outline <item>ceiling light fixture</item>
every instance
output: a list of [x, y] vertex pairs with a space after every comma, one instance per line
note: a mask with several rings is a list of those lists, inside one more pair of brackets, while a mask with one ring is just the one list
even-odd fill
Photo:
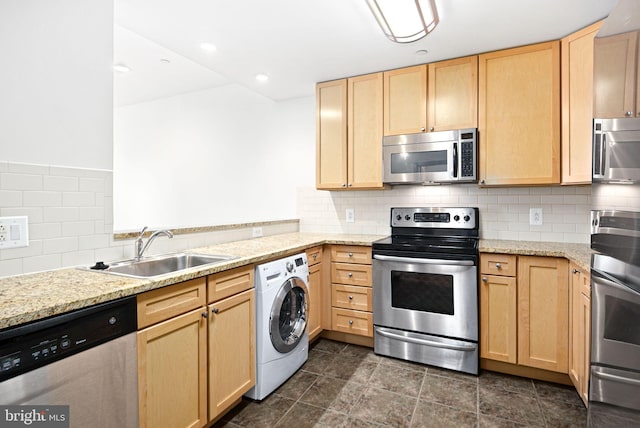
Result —
[[113, 65], [113, 70], [120, 73], [127, 73], [132, 70], [126, 65], [121, 63], [119, 63]]
[[257, 74], [255, 77], [257, 81], [264, 82], [268, 81], [269, 77], [267, 75], [263, 74]]
[[201, 49], [207, 52], [212, 52], [216, 51], [216, 47], [214, 44], [207, 42], [203, 42], [199, 44], [199, 45]]
[[435, 4], [435, 0], [366, 0], [368, 5], [386, 36], [392, 41], [399, 43], [408, 43], [416, 41], [424, 37], [435, 28], [439, 21], [438, 15]]

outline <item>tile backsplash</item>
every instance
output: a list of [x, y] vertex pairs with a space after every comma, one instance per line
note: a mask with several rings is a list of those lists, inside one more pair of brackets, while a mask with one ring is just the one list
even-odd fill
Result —
[[[389, 222], [390, 208], [396, 206], [463, 206], [478, 207], [480, 211], [480, 236], [485, 239], [500, 239], [584, 243], [589, 243], [589, 220], [591, 200], [591, 186], [556, 186], [534, 187], [480, 188], [475, 184], [434, 186], [396, 186], [387, 190], [367, 191], [319, 191], [313, 188], [301, 188], [298, 192], [298, 214], [301, 232], [354, 233], [389, 235], [390, 231]], [[529, 208], [543, 208], [543, 224], [537, 227], [529, 224]], [[346, 222], [345, 209], [354, 209], [355, 219], [353, 223]]]
[[[59, 268], [91, 264], [99, 260], [109, 261], [133, 257], [133, 239], [114, 240], [113, 221], [113, 171], [17, 163], [0, 161], [0, 216], [28, 216], [29, 247], [0, 250], [0, 277], [10, 276]], [[150, 248], [149, 254], [157, 254], [194, 248], [230, 241], [252, 238], [252, 225], [241, 225], [237, 227], [207, 232], [177, 235], [172, 239], [158, 239]], [[298, 231], [298, 222], [260, 224], [264, 236]]]

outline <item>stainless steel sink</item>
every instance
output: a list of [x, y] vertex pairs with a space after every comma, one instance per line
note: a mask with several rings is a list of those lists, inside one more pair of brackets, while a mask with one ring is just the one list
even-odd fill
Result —
[[237, 258], [232, 256], [200, 254], [190, 253], [177, 253], [165, 255], [149, 257], [145, 257], [139, 260], [134, 259], [109, 263], [109, 268], [95, 271], [137, 278], [149, 278], [161, 275], [178, 272], [184, 270], [196, 267], [203, 267], [220, 263]]

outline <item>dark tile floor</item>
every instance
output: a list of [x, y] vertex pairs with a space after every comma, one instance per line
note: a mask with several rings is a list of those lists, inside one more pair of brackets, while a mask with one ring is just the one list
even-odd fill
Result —
[[484, 371], [479, 377], [375, 355], [371, 349], [322, 339], [311, 346], [307, 363], [282, 386], [260, 403], [245, 399], [214, 427], [378, 427], [383, 426], [400, 427], [577, 427], [586, 426], [587, 412], [574, 388]]

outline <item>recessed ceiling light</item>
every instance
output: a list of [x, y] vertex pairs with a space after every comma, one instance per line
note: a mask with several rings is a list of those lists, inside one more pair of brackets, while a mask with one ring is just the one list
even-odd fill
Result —
[[113, 66], [113, 70], [120, 73], [127, 73], [132, 70], [126, 65], [121, 63], [117, 64], [114, 64]]
[[170, 60], [165, 58], [161, 58], [160, 61], [161, 63], [168, 64], [172, 62]]
[[264, 82], [268, 81], [269, 77], [267, 75], [263, 74], [257, 74], [255, 77], [257, 81]]
[[214, 44], [207, 42], [203, 42], [199, 45], [201, 49], [207, 52], [212, 52], [216, 51], [216, 47]]
[[424, 50], [418, 50], [414, 53], [418, 56], [424, 56], [428, 54], [428, 51], [423, 49]]

